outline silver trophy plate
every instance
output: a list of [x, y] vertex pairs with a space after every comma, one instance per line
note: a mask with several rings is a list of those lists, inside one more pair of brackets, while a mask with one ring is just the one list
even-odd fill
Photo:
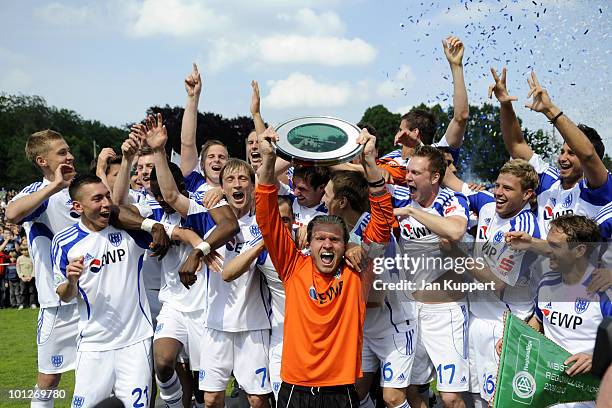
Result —
[[278, 125], [275, 129], [279, 137], [276, 147], [278, 156], [294, 164], [307, 165], [322, 165], [326, 166], [338, 164], [350, 161], [362, 151], [362, 146], [356, 143], [360, 132], [359, 128], [352, 124], [343, 120], [331, 117], [319, 116], [309, 116], [290, 120]]

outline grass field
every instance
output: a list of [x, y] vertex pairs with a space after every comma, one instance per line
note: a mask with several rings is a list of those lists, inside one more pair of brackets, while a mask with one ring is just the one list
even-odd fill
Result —
[[[26, 309], [22, 310], [10, 309], [0, 309], [0, 348], [2, 352], [0, 359], [0, 407], [5, 408], [29, 407], [29, 399], [9, 399], [9, 390], [30, 390], [35, 385], [37, 373], [37, 358], [36, 333], [38, 310]], [[55, 408], [69, 408], [74, 384], [74, 370], [63, 375], [59, 388], [65, 391], [66, 398], [55, 400]]]

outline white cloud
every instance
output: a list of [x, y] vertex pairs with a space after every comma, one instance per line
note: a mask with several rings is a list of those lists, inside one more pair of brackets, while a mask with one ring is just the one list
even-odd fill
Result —
[[276, 109], [284, 109], [300, 107], [314, 108], [325, 107], [336, 107], [344, 105], [348, 102], [352, 95], [350, 83], [342, 82], [337, 82], [333, 84], [329, 84], [317, 82], [312, 76], [300, 73], [292, 73], [288, 78], [283, 80], [267, 81], [267, 86], [270, 90], [269, 94], [263, 100], [264, 106]]
[[214, 10], [206, 7], [200, 2], [192, 0], [145, 0], [137, 12], [136, 21], [130, 26], [128, 32], [137, 37], [144, 37], [156, 35], [166, 35], [182, 37], [190, 36], [205, 32], [220, 32], [228, 22], [228, 18]]
[[225, 67], [231, 65], [240, 61], [249, 59], [253, 53], [254, 45], [246, 42], [234, 42], [224, 38], [213, 40], [210, 50], [207, 52], [206, 63], [206, 71], [211, 72], [219, 72]]
[[337, 14], [331, 11], [328, 11], [318, 14], [310, 8], [302, 8], [293, 15], [283, 13], [278, 15], [279, 20], [289, 23], [299, 32], [310, 35], [340, 35], [344, 33], [346, 29], [345, 25]]
[[64, 26], [85, 25], [94, 19], [96, 15], [93, 5], [71, 6], [56, 2], [52, 2], [35, 11], [35, 15], [48, 23], [58, 26]]
[[333, 37], [310, 37], [295, 35], [276, 35], [262, 39], [259, 45], [259, 54], [264, 62], [279, 64], [296, 63], [332, 66], [353, 65], [363, 65], [372, 62], [376, 55], [376, 50], [373, 46], [358, 38], [348, 39]]
[[398, 107], [392, 110], [393, 113], [399, 113], [397, 114], [403, 115], [411, 110], [414, 106], [415, 105], [407, 105], [399, 107]]
[[377, 90], [378, 96], [386, 98], [394, 97], [404, 93], [409, 88], [416, 82], [416, 79], [412, 69], [409, 65], [403, 65], [400, 66], [393, 78], [384, 81], [378, 85]]

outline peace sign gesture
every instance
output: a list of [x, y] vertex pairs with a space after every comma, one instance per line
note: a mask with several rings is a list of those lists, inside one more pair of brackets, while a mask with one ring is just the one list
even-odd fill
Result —
[[551, 110], [553, 106], [553, 104], [549, 96], [547, 91], [541, 86], [536, 76], [535, 72], [532, 72], [530, 78], [527, 79], [530, 89], [528, 94], [528, 98], [532, 98], [532, 102], [525, 104], [525, 108], [526, 107], [534, 111], [543, 113], [545, 114]]
[[501, 78], [498, 74], [495, 69], [491, 67], [490, 69], [495, 83], [489, 86], [488, 93], [489, 98], [492, 98], [493, 92], [500, 103], [509, 103], [513, 101], [517, 101], [519, 99], [514, 96], [510, 96], [507, 90], [506, 83], [506, 75], [507, 71], [505, 67], [502, 70]]

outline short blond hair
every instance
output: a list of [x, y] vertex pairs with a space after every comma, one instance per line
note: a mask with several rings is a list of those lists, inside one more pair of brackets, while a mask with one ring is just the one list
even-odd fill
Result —
[[223, 178], [226, 173], [244, 170], [246, 174], [249, 178], [252, 184], [255, 185], [255, 172], [252, 166], [245, 161], [240, 159], [234, 158], [230, 158], [225, 164], [221, 170], [219, 177], [219, 181], [222, 188], [223, 186]]
[[499, 175], [504, 173], [513, 175], [520, 180], [521, 187], [524, 191], [531, 189], [535, 191], [539, 184], [539, 177], [533, 166], [523, 159], [514, 159], [505, 163], [500, 170]]
[[31, 134], [26, 142], [25, 151], [27, 160], [37, 166], [36, 157], [43, 156], [49, 152], [51, 142], [58, 140], [63, 140], [63, 136], [59, 133], [53, 130], [48, 129]]

